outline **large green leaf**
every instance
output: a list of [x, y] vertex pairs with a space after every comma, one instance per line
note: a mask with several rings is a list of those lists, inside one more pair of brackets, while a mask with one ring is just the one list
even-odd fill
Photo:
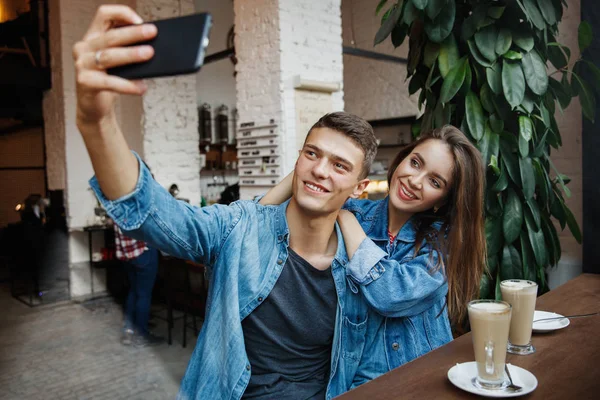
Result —
[[480, 140], [484, 133], [485, 124], [485, 120], [481, 104], [476, 94], [471, 91], [470, 90], [465, 99], [465, 108], [468, 127], [471, 134], [476, 140]]
[[400, 0], [397, 4], [392, 10], [379, 29], [375, 36], [374, 45], [379, 44], [389, 36], [396, 25], [402, 13], [403, 8], [402, 6], [404, 0]]
[[499, 61], [492, 66], [486, 69], [486, 76], [488, 84], [493, 92], [496, 94], [502, 94], [502, 65]]
[[519, 153], [522, 158], [527, 157], [529, 154], [529, 142], [524, 139], [520, 134], [518, 138], [518, 143]]
[[498, 271], [496, 276], [495, 291], [495, 299], [499, 301], [502, 300], [501, 288], [500, 284], [501, 282], [500, 271]]
[[485, 195], [485, 209], [487, 217], [496, 218], [500, 227], [501, 225], [500, 218], [502, 214], [502, 207], [501, 200], [499, 194], [492, 191], [488, 190]]
[[523, 57], [521, 53], [522, 52], [510, 50], [503, 55], [503, 59], [504, 58], [515, 61], [520, 60], [523, 58]]
[[533, 125], [531, 120], [529, 117], [521, 115], [518, 119], [519, 123], [519, 130], [520, 136], [528, 142], [531, 140], [533, 133]]
[[387, 2], [387, 0], [380, 0], [380, 1], [376, 8], [376, 16], [379, 13], [382, 8]]
[[588, 21], [582, 21], [579, 26], [578, 31], [578, 41], [581, 54], [589, 47], [592, 42], [593, 38], [592, 28]]
[[512, 35], [510, 30], [506, 28], [502, 28], [499, 32], [495, 46], [495, 51], [497, 55], [502, 55], [506, 53], [510, 49], [512, 42]]
[[568, 65], [568, 60], [563, 51], [562, 46], [557, 43], [549, 43], [547, 48], [548, 58], [553, 65], [557, 69], [561, 69]]
[[523, 230], [520, 235], [521, 253], [522, 262], [523, 270], [523, 278], [528, 280], [535, 281], [536, 279], [536, 266], [534, 260], [534, 255], [526, 235]]
[[538, 204], [537, 203], [534, 199], [527, 200], [526, 217], [528, 216], [532, 219], [537, 231], [541, 226], [541, 216]]
[[525, 92], [525, 81], [522, 69], [520, 63], [516, 62], [504, 62], [502, 70], [502, 84], [505, 97], [509, 104], [514, 108], [520, 105], [523, 100]]
[[392, 31], [391, 35], [391, 39], [392, 43], [395, 48], [401, 46], [405, 39], [408, 32], [409, 27], [405, 24], [400, 23], [396, 25]]
[[535, 174], [536, 182], [538, 189], [539, 198], [544, 206], [548, 204], [549, 200], [549, 194], [551, 189], [546, 173], [543, 169], [538, 159], [534, 159], [533, 162], [534, 170]]
[[449, 71], [457, 65], [459, 61], [459, 53], [458, 49], [454, 35], [450, 35], [441, 43], [440, 47], [438, 61], [438, 65], [441, 74], [444, 79]]
[[428, 3], [428, 0], [411, 0], [415, 7], [420, 10], [424, 10]]
[[527, 12], [528, 17], [537, 29], [542, 30], [546, 29], [546, 24], [538, 8], [535, 0], [523, 0], [523, 4]]
[[524, 55], [522, 61], [522, 65], [527, 84], [534, 94], [543, 95], [546, 93], [548, 85], [548, 76], [546, 72], [546, 65], [535, 49]]
[[464, 41], [471, 39], [471, 38], [479, 28], [481, 28], [487, 16], [488, 6], [484, 4], [475, 6], [470, 16], [465, 19], [461, 27], [461, 37]]
[[560, 243], [556, 229], [554, 225], [548, 216], [542, 214], [542, 229], [545, 237], [546, 243], [551, 244], [552, 248], [550, 253], [549, 251], [549, 260], [551, 265], [556, 265], [561, 255], [561, 247]]
[[472, 81], [473, 77], [472, 70], [468, 57], [467, 56], [466, 62], [466, 66], [465, 77], [464, 82], [459, 92], [460, 95], [465, 96], [471, 89]]
[[419, 16], [420, 10], [416, 9], [414, 5], [411, 1], [407, 0], [402, 18], [403, 21], [406, 25], [411, 26], [412, 24]]
[[486, 274], [483, 274], [482, 278], [480, 282], [480, 287], [479, 298], [482, 299], [493, 299], [495, 298], [494, 291], [494, 283], [492, 279]]
[[474, 34], [475, 42], [480, 53], [490, 61], [493, 62], [496, 60], [497, 56], [495, 49], [496, 44], [498, 37], [498, 31], [494, 25], [490, 25], [480, 30], [480, 31]]
[[520, 177], [519, 164], [518, 160], [512, 150], [511, 145], [507, 140], [507, 136], [501, 136], [500, 141], [500, 154], [507, 168], [509, 175], [511, 179], [517, 186], [521, 186], [521, 181]]
[[[571, 97], [569, 93], [565, 90], [565, 86], [561, 82], [551, 77], [549, 79], [549, 86], [554, 96], [558, 101], [561, 108], [566, 109], [570, 103]], [[568, 86], [570, 90], [570, 85]], [[566, 77], [566, 74], [563, 75]]]
[[533, 49], [534, 45], [534, 40], [532, 35], [527, 31], [523, 29], [516, 29], [512, 34], [514, 43], [526, 52], [528, 52]]
[[506, 7], [502, 6], [493, 6], [488, 9], [487, 14], [489, 16], [494, 19], [500, 19], [504, 12]]
[[493, 255], [499, 252], [502, 247], [502, 225], [500, 220], [495, 218], [486, 218], [485, 225], [486, 238], [488, 255]]
[[447, 1], [448, 0], [428, 0], [425, 10], [427, 15], [430, 19], [433, 19], [437, 17], [441, 10], [445, 5]]
[[495, 111], [495, 107], [491, 97], [492, 96], [491, 91], [488, 85], [485, 84], [481, 86], [480, 93], [480, 97], [481, 103], [484, 109], [489, 113], [494, 113]]
[[554, 189], [551, 192], [551, 204], [550, 209], [551, 215], [555, 217], [559, 222], [563, 231], [567, 223], [567, 215], [566, 215], [564, 202]]
[[429, 68], [433, 66], [439, 55], [440, 51], [440, 45], [432, 42], [428, 41], [424, 48], [423, 59], [423, 64]]
[[465, 55], [458, 64], [458, 65], [451, 69], [447, 75], [444, 79], [440, 92], [440, 101], [445, 104], [452, 100], [456, 94], [463, 84], [465, 77], [468, 59]]
[[579, 99], [581, 104], [584, 116], [593, 123], [595, 118], [596, 101], [594, 96], [588, 87], [581, 79], [577, 74], [573, 73], [572, 76], [572, 82], [576, 92], [579, 96]]
[[490, 161], [491, 156], [493, 155], [497, 157], [499, 149], [499, 135], [491, 130], [488, 124], [486, 123], [485, 132], [482, 138], [477, 142], [477, 146], [481, 153], [484, 165], [488, 165]]
[[519, 162], [521, 177], [523, 194], [525, 199], [528, 200], [532, 199], [535, 191], [535, 175], [531, 160], [531, 158], [519, 158]]
[[513, 189], [508, 188], [507, 195], [504, 207], [503, 219], [502, 224], [504, 237], [506, 243], [513, 243], [518, 237], [523, 221], [523, 215], [522, 204], [518, 196]]
[[582, 242], [582, 235], [578, 224], [574, 216], [569, 208], [568, 208], [565, 204], [564, 209], [567, 219], [567, 224], [570, 230], [574, 237], [580, 245]]
[[546, 0], [537, 0], [537, 4], [542, 15], [544, 19], [548, 25], [554, 25], [558, 22], [554, 6], [550, 1]]
[[468, 40], [468, 46], [472, 56], [479, 64], [485, 67], [491, 67], [492, 63], [485, 58], [478, 50], [476, 45], [473, 40]]
[[542, 230], [536, 231], [534, 226], [527, 226], [527, 231], [530, 243], [535, 257], [536, 263], [540, 266], [547, 266], [547, 256], [546, 245], [543, 232]]
[[451, 32], [454, 25], [456, 11], [455, 0], [448, 0], [446, 4], [435, 19], [432, 20], [426, 19], [425, 24], [425, 30], [430, 40], [436, 43], [440, 43], [445, 39], [446, 39]]
[[[591, 75], [589, 78], [592, 82], [590, 82], [598, 94], [600, 95], [600, 69], [596, 65], [591, 62], [587, 60], [583, 60], [584, 63]], [[566, 89], [568, 83], [567, 77], [566, 79], [567, 74], [563, 74], [563, 78], [561, 82]], [[566, 92], [570, 93], [569, 91]]]
[[522, 269], [521, 258], [519, 253], [514, 246], [510, 245], [505, 245], [503, 249], [502, 256], [502, 260], [501, 264], [500, 275], [501, 281], [511, 279], [523, 279]]
[[504, 129], [504, 121], [501, 119], [495, 114], [491, 114], [490, 117], [489, 123], [491, 128], [493, 132], [499, 133], [503, 131]]
[[508, 175], [506, 167], [504, 162], [500, 161], [501, 166], [500, 167], [500, 175], [492, 187], [491, 190], [495, 192], [501, 192], [505, 190], [508, 186]]

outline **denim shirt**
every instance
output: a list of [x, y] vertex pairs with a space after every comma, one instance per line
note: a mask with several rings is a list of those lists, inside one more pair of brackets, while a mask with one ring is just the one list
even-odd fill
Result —
[[[371, 306], [386, 317], [383, 328], [379, 332], [383, 346], [375, 348], [374, 352], [384, 352], [384, 355], [370, 355], [374, 359], [379, 360], [385, 357], [387, 365], [379, 364], [371, 367], [393, 369], [453, 340], [447, 312], [446, 299], [448, 288], [444, 273], [440, 270], [432, 272], [430, 268], [436, 264], [438, 255], [426, 242], [415, 256], [416, 225], [415, 216], [406, 222], [399, 232], [394, 242], [390, 244], [387, 231], [388, 223], [388, 197], [382, 200], [348, 200], [344, 207], [355, 215], [368, 237], [381, 249], [386, 251], [388, 255], [374, 268], [353, 257], [352, 262], [347, 268], [347, 272]], [[358, 249], [367, 244], [364, 241]]]
[[[105, 198], [95, 177], [90, 180], [90, 184], [110, 217], [131, 237], [141, 240], [176, 257], [193, 260], [207, 265], [210, 282], [205, 320], [180, 388], [178, 399], [241, 399], [249, 380], [251, 369], [245, 349], [241, 321], [248, 315], [267, 297], [274, 286], [288, 257], [289, 231], [285, 214], [289, 202], [276, 206], [263, 206], [251, 201], [239, 201], [227, 206], [220, 205], [198, 208], [176, 200], [153, 179], [144, 164], [140, 163], [139, 179], [133, 192], [114, 201]], [[384, 319], [369, 307], [363, 296], [347, 289], [349, 280], [346, 273], [349, 262], [340, 230], [336, 223], [338, 246], [331, 267], [338, 298], [335, 327], [331, 357], [331, 369], [326, 398], [330, 399], [369, 379], [379, 374], [368, 367], [361, 373], [362, 363], [371, 363], [369, 356], [363, 357], [365, 347], [371, 348]], [[371, 243], [364, 243], [361, 261], [373, 267], [386, 254]]]

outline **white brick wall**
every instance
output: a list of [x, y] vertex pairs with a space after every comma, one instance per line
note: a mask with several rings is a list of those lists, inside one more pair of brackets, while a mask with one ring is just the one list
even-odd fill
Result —
[[[239, 122], [252, 121], [260, 122], [273, 118], [277, 120], [281, 137], [279, 151], [282, 162], [282, 174], [292, 171], [297, 155], [296, 137], [307, 132], [296, 132], [296, 112], [294, 80], [298, 75], [303, 79], [325, 82], [337, 83], [342, 87], [343, 79], [341, 25], [341, 0], [280, 0], [276, 1], [258, 0], [235, 0], [234, 5], [236, 36], [236, 54], [238, 59], [236, 81]], [[343, 90], [332, 94], [332, 106], [322, 113], [343, 109]], [[253, 188], [241, 187], [241, 198], [249, 198], [256, 194], [264, 193], [268, 188]]]
[[[167, 187], [174, 183], [180, 188], [180, 196], [189, 199], [191, 204], [199, 206], [200, 200], [199, 170], [200, 172], [199, 143], [197, 127], [198, 122], [196, 92], [196, 75], [189, 75], [180, 77], [147, 80], [149, 90], [143, 98], [143, 118], [142, 123], [144, 158], [152, 170], [158, 182]], [[137, 12], [146, 20], [152, 20], [172, 17], [193, 13], [195, 9], [193, 0], [137, 0]]]

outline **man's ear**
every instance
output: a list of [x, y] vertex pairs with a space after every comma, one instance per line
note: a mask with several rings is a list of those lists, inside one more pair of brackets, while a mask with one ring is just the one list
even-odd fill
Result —
[[355, 198], [355, 199], [360, 197], [370, 182], [370, 179], [366, 178], [364, 179], [359, 181], [355, 187], [352, 194], [351, 193], [350, 198]]

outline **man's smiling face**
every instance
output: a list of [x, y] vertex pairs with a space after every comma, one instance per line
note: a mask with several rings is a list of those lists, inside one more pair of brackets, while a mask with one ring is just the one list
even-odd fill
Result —
[[360, 146], [344, 134], [329, 128], [315, 128], [309, 133], [296, 164], [293, 182], [293, 196], [301, 209], [309, 214], [322, 215], [333, 213], [338, 211], [349, 197], [358, 197], [369, 182], [367, 179], [359, 179], [362, 173], [364, 153]]

